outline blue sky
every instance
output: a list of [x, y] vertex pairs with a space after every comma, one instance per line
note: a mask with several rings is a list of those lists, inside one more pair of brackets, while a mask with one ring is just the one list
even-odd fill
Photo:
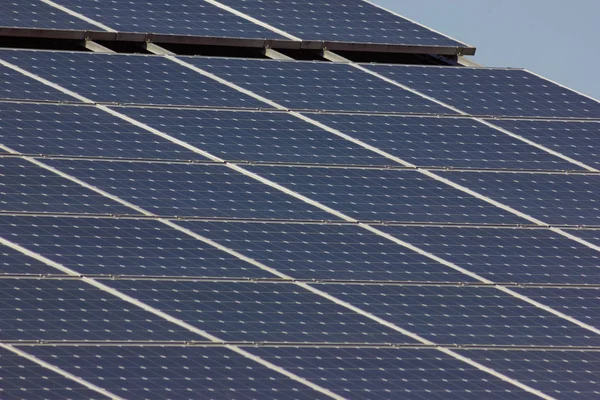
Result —
[[474, 60], [487, 66], [504, 66], [525, 68], [600, 100], [600, 21], [600, 0], [382, 0], [370, 0], [384, 7], [478, 48]]

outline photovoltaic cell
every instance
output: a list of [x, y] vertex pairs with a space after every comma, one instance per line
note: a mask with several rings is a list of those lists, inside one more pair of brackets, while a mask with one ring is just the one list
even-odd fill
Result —
[[528, 288], [517, 288], [516, 291], [554, 309], [589, 325], [600, 328], [600, 289], [596, 288]]
[[313, 342], [386, 343], [414, 343], [414, 340], [382, 325], [372, 323], [369, 319], [295, 285], [288, 284], [234, 282], [179, 281], [120, 280], [107, 282], [110, 286], [199, 328], [223, 340], [242, 341]]
[[151, 1], [131, 0], [126, 1], [110, 0], [95, 0], [91, 1], [81, 0], [57, 0], [56, 2], [121, 32], [159, 33], [164, 34], [200, 36], [268, 39], [285, 39], [285, 37], [204, 1], [190, 0], [183, 0], [171, 3], [160, 2], [155, 0]]
[[[40, 400], [52, 397], [64, 399], [108, 399], [108, 398], [79, 384], [72, 380], [62, 376], [55, 372], [45, 368], [21, 356], [4, 349], [0, 349], [0, 374], [2, 382], [0, 386], [0, 396], [4, 399], [25, 399]], [[29, 352], [32, 348], [23, 348], [22, 351]]]
[[283, 0], [221, 0], [220, 2], [304, 40], [317, 40], [362, 43], [376, 43], [429, 46], [466, 46], [463, 44], [399, 16], [361, 0], [347, 0], [323, 1], [297, 0], [292, 2]]
[[231, 169], [220, 165], [169, 164], [157, 163], [66, 160], [47, 160], [48, 164], [147, 210], [157, 214], [170, 216], [285, 219], [336, 219], [332, 215], [270, 187]]
[[453, 263], [492, 281], [501, 282], [565, 284], [584, 284], [593, 283], [600, 284], [600, 253], [586, 246], [545, 229], [513, 229], [441, 227], [387, 226], [379, 229], [426, 251]]
[[595, 168], [600, 169], [600, 122], [560, 121], [522, 120], [492, 120], [494, 124], [572, 158]]
[[30, 246], [38, 253], [74, 270], [81, 274], [165, 276], [225, 277], [244, 277], [248, 278], [273, 277], [273, 275], [157, 221], [148, 220], [83, 218], [19, 217], [0, 216], [0, 227], [5, 238], [26, 247]]
[[496, 399], [517, 398], [530, 399], [535, 397], [518, 388], [476, 368], [435, 350], [369, 348], [336, 348], [262, 347], [248, 350], [253, 353], [330, 390], [342, 396], [357, 399], [381, 399], [400, 398], [423, 399]]
[[4, 145], [16, 151], [27, 154], [33, 154], [119, 158], [139, 158], [193, 160], [206, 158], [125, 121], [93, 107], [60, 105], [15, 103], [0, 103], [0, 112], [2, 116], [0, 123], [0, 139]]
[[404, 170], [368, 169], [272, 166], [255, 166], [248, 169], [275, 182], [359, 220], [368, 220], [414, 222], [454, 222], [477, 223], [524, 223], [522, 219], [501, 209], [488, 204], [414, 171]]
[[[10, 68], [0, 65], [0, 99], [24, 100], [59, 101], [68, 101], [79, 102], [78, 100], [55, 89], [22, 74]], [[0, 53], [0, 58], [5, 59], [1, 56], [4, 53]]]
[[522, 346], [597, 346], [600, 341], [600, 336], [541, 309], [491, 287], [435, 286], [355, 285], [326, 284], [317, 287], [338, 298], [436, 343], [441, 344]]
[[385, 65], [369, 65], [368, 68], [409, 87], [468, 113], [476, 115], [564, 118], [600, 118], [600, 103], [523, 70], [511, 69], [472, 68]]
[[0, 317], [3, 322], [0, 328], [0, 339], [5, 340], [58, 340], [62, 341], [75, 340], [118, 340], [125, 341], [136, 340], [140, 341], [153, 340], [201, 340], [201, 336], [188, 331], [151, 314], [110, 294], [78, 280], [20, 279], [0, 279]]
[[598, 176], [590, 175], [562, 174], [524, 174], [497, 172], [440, 172], [442, 176], [511, 207], [550, 224], [596, 225], [600, 225], [600, 197]]
[[290, 109], [301, 109], [339, 111], [361, 111], [407, 113], [429, 113], [456, 114], [452, 110], [439, 105], [343, 63], [306, 62], [290, 61], [199, 57], [178, 57], [182, 60], [208, 71]]
[[560, 351], [484, 350], [470, 350], [468, 351], [460, 351], [461, 355], [471, 358], [490, 368], [505, 374], [509, 377], [556, 398], [583, 399], [591, 399], [600, 397], [600, 391], [598, 387], [598, 377], [600, 373], [600, 353], [593, 351]]
[[0, 14], [0, 26], [5, 27], [33, 28], [42, 29], [92, 30], [98, 30], [98, 27], [70, 15], [56, 8], [41, 2], [22, 2], [18, 0], [3, 0], [0, 4], [3, 10]]
[[[4, 245], [0, 245], [0, 275], [12, 274], [27, 275], [50, 274], [63, 274], [62, 272], [35, 259], [24, 255], [18, 251]], [[2, 230], [2, 238], [9, 239], [8, 231]]]
[[69, 213], [77, 213], [88, 214], [92, 213], [109, 214], [120, 213], [137, 214], [137, 212], [49, 171], [23, 159], [10, 157], [0, 157], [0, 211], [9, 212]]
[[583, 169], [575, 164], [563, 160], [526, 143], [471, 119], [393, 116], [313, 114], [309, 116], [318, 121], [413, 164], [420, 166], [451, 167], [464, 168], [543, 169], [554, 170]]
[[159, 130], [224, 159], [266, 162], [340, 164], [359, 165], [389, 165], [395, 163], [386, 158], [286, 113], [266, 112], [219, 111], [172, 109], [118, 108], [118, 110]]
[[355, 226], [345, 225], [317, 224], [221, 222], [184, 222], [179, 224], [212, 240], [298, 279], [376, 280], [417, 281], [474, 281], [469, 277], [442, 265], [373, 233]]
[[196, 72], [179, 65], [160, 56], [44, 51], [5, 50], [0, 52], [0, 58], [38, 75], [96, 102], [134, 104], [144, 104], [260, 108], [269, 108], [266, 104], [258, 101]]
[[183, 347], [173, 346], [166, 347], [156, 346], [149, 347], [127, 346], [46, 346], [33, 348], [27, 347], [22, 348], [38, 357], [105, 389], [116, 395], [127, 398], [144, 399], [162, 398], [177, 399], [190, 399], [198, 396], [208, 399], [226, 398], [231, 399], [321, 399], [328, 398], [315, 391], [264, 366], [224, 348], [192, 346]]

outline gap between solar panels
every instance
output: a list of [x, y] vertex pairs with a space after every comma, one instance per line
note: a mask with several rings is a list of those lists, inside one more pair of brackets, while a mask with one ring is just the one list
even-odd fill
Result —
[[[237, 165], [227, 163], [222, 159], [187, 143], [146, 125], [130, 117], [121, 114], [103, 105], [96, 105], [102, 110], [193, 151], [215, 161], [222, 162], [230, 168], [247, 176], [347, 221], [357, 223], [357, 225], [371, 232], [473, 278], [479, 281], [489, 283], [493, 282], [457, 265], [397, 238], [374, 227], [360, 222], [334, 209], [309, 198]], [[552, 228], [547, 224], [469, 189], [437, 175], [429, 171], [418, 169], [418, 171], [430, 177], [523, 218], [540, 226], [548, 228], [559, 234], [589, 247], [600, 252], [600, 247], [575, 236], [558, 228]], [[578, 325], [600, 335], [600, 330], [505, 287], [498, 285], [497, 289], [526, 302]], [[290, 114], [313, 124], [408, 167], [416, 166], [358, 140], [298, 113], [290, 112]], [[147, 211], [58, 170], [32, 158], [26, 158], [31, 162], [84, 186], [146, 215], [154, 215]], [[250, 91], [176, 58], [171, 56], [164, 57], [224, 84], [280, 109], [285, 109], [282, 106]], [[32, 78], [49, 85], [67, 94], [74, 95], [79, 99], [87, 103], [93, 103], [91, 100], [67, 90], [32, 73], [16, 67], [18, 71]], [[271, 272], [284, 277], [277, 271], [261, 264], [261, 268], [265, 267]], [[169, 221], [160, 220], [162, 222], [176, 226], [179, 230], [184, 229]], [[15, 67], [7, 62], [0, 61], [4, 66]], [[185, 229], [192, 236], [197, 234]], [[8, 152], [16, 152], [3, 146]], [[212, 246], [217, 246], [216, 242], [210, 241]], [[219, 245], [222, 250], [232, 251]], [[242, 256], [236, 252], [236, 257]]]

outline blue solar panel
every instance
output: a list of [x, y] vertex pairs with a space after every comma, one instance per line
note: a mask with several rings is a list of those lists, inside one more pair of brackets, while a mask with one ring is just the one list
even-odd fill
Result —
[[188, 331], [151, 314], [108, 293], [77, 280], [19, 279], [0, 279], [0, 318], [3, 322], [0, 328], [0, 339], [7, 340], [100, 340], [104, 341], [111, 340], [199, 340], [201, 336]]
[[600, 196], [598, 176], [590, 175], [562, 174], [533, 174], [470, 172], [442, 172], [442, 176], [511, 207], [551, 224], [596, 225], [600, 225]]
[[7, 239], [33, 249], [38, 253], [64, 265], [82, 274], [169, 276], [236, 277], [274, 277], [269, 273], [265, 272], [245, 262], [157, 221], [147, 220], [127, 220], [87, 218], [11, 217], [0, 215], [0, 229], [4, 232], [3, 236]]
[[579, 399], [583, 400], [600, 398], [600, 391], [598, 384], [598, 377], [600, 373], [600, 353], [593, 351], [554, 351], [482, 350], [474, 351], [460, 351], [461, 355], [471, 358], [510, 377], [541, 391], [554, 398], [565, 399]]
[[79, 101], [74, 98], [35, 80], [4, 66], [0, 65], [0, 99], [25, 100], [67, 101]]
[[301, 120], [286, 113], [194, 110], [170, 109], [119, 108], [118, 110], [157, 129], [224, 159], [266, 162], [307, 163], [365, 165], [389, 165], [395, 162]]
[[600, 283], [600, 254], [595, 250], [547, 230], [541, 229], [516, 229], [474, 228], [390, 226], [378, 228], [385, 232], [391, 234], [424, 250], [496, 282], [572, 284]]
[[229, 168], [219, 165], [167, 164], [157, 163], [66, 160], [47, 160], [48, 164], [147, 210], [157, 214], [173, 216], [285, 219], [336, 219], [332, 215], [259, 182]]
[[348, 398], [357, 399], [390, 399], [394, 398], [425, 399], [495, 399], [517, 398], [522, 399], [537, 398], [508, 383], [436, 350], [369, 348], [274, 348], [262, 347], [250, 350], [252, 353], [279, 365], [309, 380]]
[[518, 346], [526, 345], [545, 346], [597, 346], [600, 341], [600, 336], [536, 307], [491, 287], [436, 286], [348, 285], [329, 284], [317, 286], [324, 291], [438, 344], [487, 345]]
[[346, 64], [334, 63], [222, 58], [192, 57], [180, 57], [181, 59], [230, 81], [291, 109], [359, 111], [413, 113], [432, 113], [455, 114], [453, 111], [350, 66]]
[[560, 121], [520, 120], [493, 120], [492, 123], [549, 148], [595, 168], [600, 168], [600, 122]]
[[553, 287], [551, 288], [537, 288], [515, 289], [517, 292], [534, 299], [542, 303], [590, 325], [600, 328], [600, 288], [559, 288]]
[[269, 108], [266, 104], [244, 95], [237, 91], [160, 56], [64, 52], [4, 50], [0, 52], [0, 58], [17, 65], [96, 102], [135, 104], [145, 104], [261, 108]]
[[182, 159], [186, 160], [206, 159], [200, 155], [168, 141], [109, 114], [92, 107], [57, 105], [0, 103], [0, 112], [2, 116], [0, 123], [0, 139], [4, 145], [22, 153], [69, 156], [83, 156], [123, 158]]
[[377, 43], [430, 46], [465, 46], [465, 45], [399, 16], [361, 0], [338, 0], [332, 1], [296, 0], [291, 2], [284, 0], [221, 0], [220, 2], [300, 38], [304, 40], [318, 40], [361, 43]]
[[7, 0], [1, 2], [2, 10], [0, 14], [0, 26], [7, 27], [12, 27], [46, 29], [92, 30], [98, 30], [97, 27], [78, 18], [72, 16], [56, 8], [41, 2], [23, 2], [16, 0]]
[[[0, 391], [0, 396], [4, 399], [22, 399], [41, 400], [50, 398], [71, 399], [108, 399], [108, 398], [77, 383], [18, 355], [4, 349], [0, 349], [0, 374], [1, 378]], [[23, 351], [29, 352], [32, 348], [22, 348]]]
[[558, 158], [510, 136], [470, 119], [390, 116], [317, 114], [310, 117], [413, 164], [421, 166], [472, 168], [535, 169], [563, 170], [583, 168]]
[[386, 343], [414, 343], [414, 340], [382, 325], [374, 324], [368, 319], [293, 284], [254, 283], [238, 282], [170, 281], [130, 280], [109, 281], [107, 284], [171, 315], [206, 331], [222, 340], [237, 341], [317, 342]]
[[158, 33], [180, 35], [230, 37], [241, 38], [274, 39], [286, 39], [280, 35], [227, 11], [221, 9], [204, 1], [192, 0], [179, 0], [175, 3], [167, 3], [156, 0], [152, 1], [130, 0], [126, 1], [110, 0], [57, 0], [56, 2], [121, 32]]
[[490, 205], [414, 171], [369, 169], [298, 167], [279, 166], [275, 167], [249, 167], [250, 170], [277, 182], [314, 200], [318, 201], [359, 220], [374, 220], [418, 222], [509, 223], [524, 223], [522, 219], [499, 208]]
[[359, 115], [315, 114], [310, 116], [316, 120], [411, 163], [421, 166], [438, 167], [473, 168], [536, 169], [563, 170], [583, 168], [559, 158], [471, 119]]
[[193, 346], [182, 347], [174, 346], [165, 347], [111, 346], [47, 346], [22, 348], [38, 357], [105, 389], [116, 395], [126, 398], [145, 399], [153, 398], [184, 399], [200, 398], [213, 399], [317, 399], [328, 398], [249, 359], [224, 348]]
[[221, 222], [180, 222], [183, 226], [276, 269], [297, 279], [379, 280], [414, 281], [473, 281], [472, 278], [446, 267], [371, 232], [355, 226], [345, 225], [319, 224]]
[[[60, 271], [43, 263], [25, 255], [7, 246], [0, 245], [0, 275], [9, 274], [37, 275], [42, 274], [63, 274]], [[6, 230], [2, 230], [2, 237], [9, 240], [9, 235]]]
[[369, 65], [368, 68], [409, 87], [468, 113], [475, 115], [552, 117], [563, 118], [600, 118], [600, 103], [523, 70], [509, 69], [438, 67], [387, 65]]
[[106, 214], [123, 213], [136, 214], [136, 212], [109, 199], [25, 160], [11, 157], [0, 157], [0, 175], [3, 179], [0, 183], [0, 211], [9, 212], [71, 213], [99, 213]]

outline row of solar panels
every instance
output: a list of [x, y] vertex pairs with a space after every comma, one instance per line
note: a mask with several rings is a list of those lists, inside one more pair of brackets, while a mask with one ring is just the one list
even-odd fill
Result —
[[60, 171], [160, 216], [210, 218], [377, 221], [421, 223], [510, 224], [546, 224], [580, 226], [599, 226], [597, 175], [508, 173], [504, 172], [430, 172], [423, 170], [362, 169], [291, 166], [251, 166], [162, 163], [68, 159], [50, 159], [38, 161], [36, 165], [18, 158], [9, 157], [0, 159], [5, 181], [0, 209], [4, 212], [74, 213], [79, 214], [127, 214], [140, 215], [139, 209], [123, 205], [54, 173]]
[[[440, 168], [573, 171], [587, 171], [583, 166], [550, 153], [556, 152], [593, 168], [600, 169], [600, 122], [489, 119], [481, 122], [471, 118], [444, 118], [438, 117], [303, 113], [313, 124], [287, 112], [124, 107], [111, 107], [113, 111], [136, 120], [223, 160], [247, 162], [385, 167], [402, 167], [394, 157], [416, 166]], [[23, 154], [39, 154], [72, 157], [185, 161], [210, 161], [202, 154], [175, 144], [128, 121], [92, 106], [0, 102], [0, 134], [3, 144]], [[364, 147], [373, 146], [384, 153], [372, 151]], [[346, 136], [339, 136], [327, 127]]]
[[0, 17], [0, 26], [11, 27], [74, 30], [103, 30], [180, 35], [257, 39], [272, 39], [392, 44], [422, 46], [467, 47], [466, 45], [362, 0], [338, 0], [318, 3], [308, 0], [287, 1], [283, 0], [180, 0], [173, 4], [156, 1], [131, 0], [127, 1], [109, 0], [105, 1], [61, 0], [48, 1], [40, 0], [25, 2], [10, 0], [2, 3], [3, 11]]
[[[430, 345], [453, 345], [497, 347], [531, 346], [542, 347], [600, 347], [600, 335], [594, 332], [600, 325], [600, 288], [510, 288], [518, 296], [525, 296], [592, 327], [588, 329], [495, 287], [436, 285], [415, 285], [266, 282], [94, 278], [94, 283], [71, 278], [27, 278], [15, 279], [4, 277], [0, 279], [1, 316], [3, 321], [0, 339], [6, 342], [23, 342], [56, 341], [60, 342], [87, 341], [145, 342], [152, 341], [206, 341], [212, 335], [209, 341], [286, 343], [312, 343], [318, 345], [350, 343], [364, 346], [371, 344], [422, 345], [426, 339]], [[168, 320], [121, 297], [128, 296], [199, 330], [202, 334]], [[386, 324], [374, 322], [372, 316], [384, 320]], [[362, 310], [357, 312], [343, 303]]]
[[[534, 284], [599, 285], [598, 268], [600, 256], [596, 250], [546, 229], [438, 227], [432, 226], [377, 226], [378, 230], [408, 244], [404, 246], [382, 235], [351, 224], [281, 223], [226, 221], [176, 221], [177, 227], [152, 219], [131, 219], [2, 215], [0, 221], [4, 238], [16, 244], [34, 249], [39, 254], [86, 275], [118, 276], [197, 277], [243, 279], [276, 278], [273, 274], [229, 252], [214, 247], [214, 243], [297, 279], [308, 280], [415, 282], [450, 282], [475, 283], [486, 280], [503, 283]], [[61, 274], [58, 270], [4, 248], [0, 274], [34, 275]], [[600, 247], [600, 230], [565, 230], [570, 233]], [[467, 268], [468, 274], [455, 269], [451, 265]], [[428, 254], [422, 254], [407, 246], [415, 246]]]
[[[503, 117], [529, 117], [555, 119], [600, 119], [600, 102], [584, 96], [522, 70], [503, 69], [354, 64], [200, 57], [177, 57], [10, 50], [1, 50], [0, 54], [3, 85], [0, 91], [0, 98], [52, 101], [82, 101], [21, 75], [7, 67], [8, 63], [38, 75], [95, 102], [106, 103], [208, 107], [310, 110], [374, 113], [467, 115]], [[254, 96], [244, 95], [231, 84], [253, 92]], [[229, 85], [222, 83], [219, 79], [228, 81]]]
[[[20, 350], [26, 351], [69, 372], [125, 398], [150, 398], [193, 399], [200, 395], [207, 399], [330, 399], [328, 395], [309, 389], [301, 383], [224, 348], [195, 346], [180, 347], [96, 346], [67, 347], [55, 346], [31, 347], [21, 346]], [[399, 395], [417, 399], [427, 398], [452, 399], [503, 399], [507, 398], [532, 399], [539, 397], [437, 350], [394, 349], [262, 347], [243, 349], [266, 360], [281, 365], [306, 380], [348, 398], [385, 399]], [[460, 355], [477, 361], [534, 388], [541, 388], [549, 395], [559, 398], [590, 399], [598, 397], [597, 376], [599, 368], [598, 353], [577, 351], [460, 350]], [[47, 397], [81, 399], [103, 399], [108, 398], [60, 375], [0, 348], [5, 376], [1, 393], [8, 398], [42, 399]]]

